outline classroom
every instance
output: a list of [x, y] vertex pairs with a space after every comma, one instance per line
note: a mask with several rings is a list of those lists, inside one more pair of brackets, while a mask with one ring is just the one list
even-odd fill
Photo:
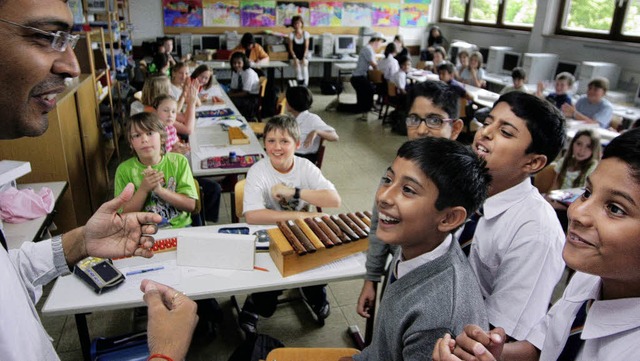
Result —
[[[465, 320], [486, 330], [497, 326], [510, 343], [527, 343], [541, 361], [551, 352], [539, 325], [554, 302], [564, 311], [574, 272], [585, 285], [583, 269], [571, 269], [562, 248], [571, 236], [573, 203], [584, 204], [584, 187], [597, 189], [599, 163], [609, 165], [607, 146], [640, 125], [640, 4], [634, 1], [576, 0], [392, 0], [388, 1], [164, 0], [68, 0], [74, 29], [42, 28], [0, 15], [0, 32], [17, 27], [49, 37], [54, 51], [73, 50], [79, 72], [68, 71], [62, 90], [44, 113], [49, 125], [42, 135], [0, 140], [0, 237], [8, 254], [53, 239], [64, 246], [64, 236], [87, 224], [102, 205], [127, 192], [127, 183], [136, 185], [132, 198], [120, 204], [114, 214], [143, 211], [163, 216], [153, 243], [141, 231], [139, 249], [151, 244], [154, 258], [119, 256], [83, 259], [49, 284], [25, 289], [59, 360], [173, 360], [171, 353], [146, 340], [151, 331], [143, 278], [170, 287], [164, 303], [169, 311], [178, 296], [197, 303], [199, 319], [185, 351], [187, 360], [364, 360], [430, 358], [444, 341], [419, 341], [408, 347], [393, 343], [390, 329], [397, 319], [389, 316], [391, 301], [403, 279], [444, 254], [460, 252], [464, 259], [453, 274], [468, 272], [472, 290], [451, 290], [470, 297], [461, 307], [483, 306]], [[395, 223], [404, 224], [390, 199], [402, 159], [421, 169], [418, 161], [401, 154], [411, 145], [432, 146], [425, 139], [443, 137], [458, 151], [479, 155], [484, 171], [478, 178], [478, 206], [466, 210], [459, 223], [443, 232], [438, 244], [412, 262], [406, 240], [386, 241]], [[507, 123], [504, 113], [524, 124], [532, 142], [548, 142], [544, 151], [527, 149], [528, 165], [509, 169], [513, 177], [503, 183], [490, 160], [497, 124]], [[524, 263], [512, 278], [529, 284], [500, 280], [500, 263], [513, 259], [498, 253], [519, 236], [531, 243], [508, 255]], [[541, 122], [556, 122], [556, 132], [531, 128], [528, 112], [536, 107]], [[537, 236], [549, 241], [535, 247], [532, 227], [519, 234], [518, 222], [545, 225]], [[492, 295], [500, 283], [538, 296]], [[526, 188], [523, 204], [510, 204], [502, 219], [497, 209]], [[575, 360], [588, 360], [594, 347], [587, 341]], [[467, 330], [457, 325], [442, 328], [454, 336]], [[620, 297], [637, 309], [640, 295]], [[268, 348], [260, 357], [251, 356], [255, 346]], [[530, 270], [524, 262], [539, 256], [540, 262]], [[8, 0], [0, 5], [11, 7], [25, 0]], [[440, 186], [428, 173], [419, 174], [432, 184]], [[521, 101], [533, 106], [514, 110]], [[457, 339], [456, 351], [468, 348]], [[23, 196], [30, 210], [17, 202]]]

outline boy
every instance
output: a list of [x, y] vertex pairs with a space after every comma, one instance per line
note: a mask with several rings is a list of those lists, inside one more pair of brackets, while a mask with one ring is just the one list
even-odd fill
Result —
[[528, 92], [525, 86], [526, 76], [527, 78], [526, 71], [521, 67], [517, 67], [512, 70], [511, 78], [512, 76], [512, 85], [506, 86], [501, 90], [500, 95], [502, 95], [512, 91], [519, 91], [527, 93]]
[[533, 95], [521, 92], [511, 92], [500, 97], [485, 120], [483, 127], [476, 132], [472, 148], [478, 155], [486, 160], [492, 179], [488, 198], [483, 205], [481, 215], [477, 220], [474, 234], [472, 225], [457, 234], [480, 284], [490, 324], [494, 327], [502, 327], [511, 338], [523, 340], [546, 313], [554, 287], [560, 278], [564, 269], [561, 252], [565, 236], [554, 210], [531, 183], [530, 176], [545, 167], [547, 163], [556, 158], [565, 141], [564, 119], [557, 109], [547, 102]]
[[[637, 318], [640, 307], [640, 245], [637, 241], [640, 236], [640, 177], [640, 130], [635, 129], [613, 139], [605, 149], [602, 160], [594, 172], [588, 177], [585, 193], [570, 205], [568, 212], [570, 222], [567, 238], [562, 254], [568, 266], [577, 271], [567, 287], [563, 296], [529, 335], [526, 341], [504, 345], [504, 334], [502, 330], [496, 329], [487, 334], [476, 326], [470, 326], [457, 339], [458, 345], [483, 360], [493, 359], [487, 348], [498, 358], [502, 355], [503, 359], [536, 360], [634, 360], [638, 358], [637, 341], [640, 336], [640, 323]], [[572, 332], [583, 325], [582, 336]], [[455, 355], [466, 356], [462, 349], [457, 349]], [[449, 352], [449, 348], [443, 347], [443, 357]], [[446, 341], [442, 346], [449, 346]]]
[[[427, 81], [415, 85], [409, 93], [410, 105], [409, 113], [412, 120], [406, 120], [408, 140], [413, 140], [428, 137], [444, 138], [454, 140], [458, 137], [463, 127], [462, 119], [457, 119], [458, 111], [458, 97], [445, 84], [434, 81]], [[375, 283], [379, 283], [385, 270], [386, 261], [389, 254], [395, 254], [397, 247], [382, 242], [375, 235], [378, 225], [378, 211], [374, 203], [371, 231], [369, 237], [369, 248], [367, 253], [365, 281], [357, 305], [358, 314], [366, 318], [370, 317], [370, 310], [375, 304]]]
[[[563, 104], [571, 105], [572, 101], [571, 97], [568, 93], [572, 87], [575, 80], [574, 76], [568, 72], [562, 72], [557, 75], [555, 79], [555, 92], [548, 95], [545, 99], [549, 101], [553, 104], [559, 109], [561, 109]], [[536, 96], [543, 98], [544, 83], [539, 81], [537, 88]]]
[[400, 97], [406, 95], [407, 91], [407, 75], [411, 68], [411, 59], [407, 56], [403, 56], [399, 61], [400, 69], [392, 76], [391, 81], [396, 85], [397, 93]]
[[441, 330], [461, 330], [469, 320], [476, 320], [488, 324], [478, 284], [460, 247], [453, 237], [453, 233], [482, 203], [486, 197], [490, 178], [482, 160], [466, 147], [454, 141], [438, 138], [425, 138], [407, 142], [401, 146], [393, 163], [388, 169], [376, 194], [376, 203], [379, 214], [379, 222], [376, 234], [383, 242], [400, 246], [400, 250], [393, 259], [387, 287], [382, 299], [372, 343], [359, 354], [354, 356], [352, 360], [426, 360], [432, 352]]
[[581, 97], [576, 103], [575, 107], [568, 104], [562, 105], [562, 110], [565, 116], [568, 117], [594, 124], [599, 124], [600, 127], [605, 129], [609, 128], [613, 112], [613, 108], [610, 102], [604, 98], [609, 86], [609, 82], [606, 78], [600, 77], [596, 77], [589, 82], [588, 87], [587, 94]]
[[[300, 131], [295, 119], [289, 116], [275, 116], [265, 125], [264, 142], [268, 159], [263, 159], [252, 166], [248, 171], [244, 190], [243, 213], [248, 224], [273, 224], [277, 222], [324, 215], [317, 212], [307, 212], [309, 206], [338, 208], [341, 203], [341, 199], [333, 184], [324, 177], [319, 169], [307, 159], [297, 157], [293, 154], [300, 144]], [[248, 334], [256, 333], [258, 314], [268, 318], [274, 313], [277, 305], [277, 297], [282, 291], [274, 291], [253, 294], [247, 297], [239, 318], [241, 328]], [[324, 285], [302, 287], [302, 293], [319, 319], [324, 319], [329, 315], [330, 309]]]
[[466, 91], [463, 84], [454, 79], [455, 71], [454, 65], [450, 62], [446, 61], [438, 65], [437, 72], [441, 81], [449, 86], [450, 89], [454, 92], [461, 98], [465, 98], [468, 100], [473, 100], [473, 96]]
[[318, 115], [308, 112], [313, 102], [312, 94], [306, 87], [300, 86], [295, 87], [289, 87], [286, 92], [286, 98], [287, 110], [295, 119], [298, 124], [300, 131], [300, 138], [302, 141], [300, 148], [296, 151], [296, 155], [307, 159], [315, 164], [317, 159], [317, 153], [322, 140], [331, 141], [337, 141], [339, 137], [334, 128], [326, 124]]

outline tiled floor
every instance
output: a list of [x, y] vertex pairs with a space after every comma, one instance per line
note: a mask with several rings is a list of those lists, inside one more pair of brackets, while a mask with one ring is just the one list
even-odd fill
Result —
[[[342, 198], [342, 206], [338, 209], [324, 209], [329, 213], [334, 214], [353, 211], [371, 210], [373, 198], [379, 180], [387, 166], [391, 163], [399, 146], [407, 138], [392, 133], [389, 128], [383, 128], [376, 114], [370, 113], [366, 122], [359, 119], [361, 115], [349, 115], [333, 112], [327, 112], [323, 109], [336, 96], [321, 96], [318, 88], [313, 88], [314, 100], [312, 111], [317, 113], [329, 124], [335, 127], [340, 137], [338, 142], [328, 143], [322, 168], [324, 175], [335, 184]], [[331, 314], [322, 328], [317, 325], [310, 310], [300, 301], [281, 304], [274, 316], [269, 319], [260, 319], [258, 326], [261, 333], [265, 333], [281, 340], [288, 346], [353, 347], [347, 332], [348, 326], [355, 324], [364, 332], [365, 321], [355, 313], [355, 306], [362, 284], [361, 280], [331, 283], [328, 288], [329, 299], [332, 307]], [[233, 351], [242, 341], [242, 332], [237, 328], [236, 314], [228, 298], [218, 299], [224, 311], [224, 322], [217, 327], [217, 338], [195, 337], [188, 360], [227, 360]], [[132, 310], [98, 312], [87, 317], [91, 337], [119, 335], [144, 328], [144, 321], [136, 320]], [[75, 324], [74, 317], [64, 317], [42, 317], [42, 321], [50, 334], [62, 360], [82, 360]], [[221, 206], [219, 224], [230, 223], [230, 206], [228, 194], [224, 194]], [[296, 296], [299, 292], [293, 289], [289, 294]], [[244, 297], [239, 297], [239, 302], [243, 301]]]

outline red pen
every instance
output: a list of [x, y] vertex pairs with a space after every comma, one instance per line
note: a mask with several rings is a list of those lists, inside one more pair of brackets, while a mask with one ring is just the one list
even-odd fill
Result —
[[256, 266], [254, 266], [254, 270], [264, 271], [265, 272], [269, 272], [269, 270], [265, 268]]

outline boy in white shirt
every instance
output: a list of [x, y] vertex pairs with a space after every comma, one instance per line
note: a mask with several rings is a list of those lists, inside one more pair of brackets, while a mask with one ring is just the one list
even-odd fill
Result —
[[411, 59], [407, 55], [399, 60], [400, 68], [393, 76], [391, 81], [396, 85], [398, 95], [405, 95], [407, 92], [407, 75], [411, 68]]
[[390, 81], [392, 77], [400, 68], [398, 60], [397, 61], [395, 57], [397, 53], [396, 44], [393, 42], [389, 43], [385, 49], [384, 58], [378, 61], [378, 68], [383, 74], [384, 80]]

